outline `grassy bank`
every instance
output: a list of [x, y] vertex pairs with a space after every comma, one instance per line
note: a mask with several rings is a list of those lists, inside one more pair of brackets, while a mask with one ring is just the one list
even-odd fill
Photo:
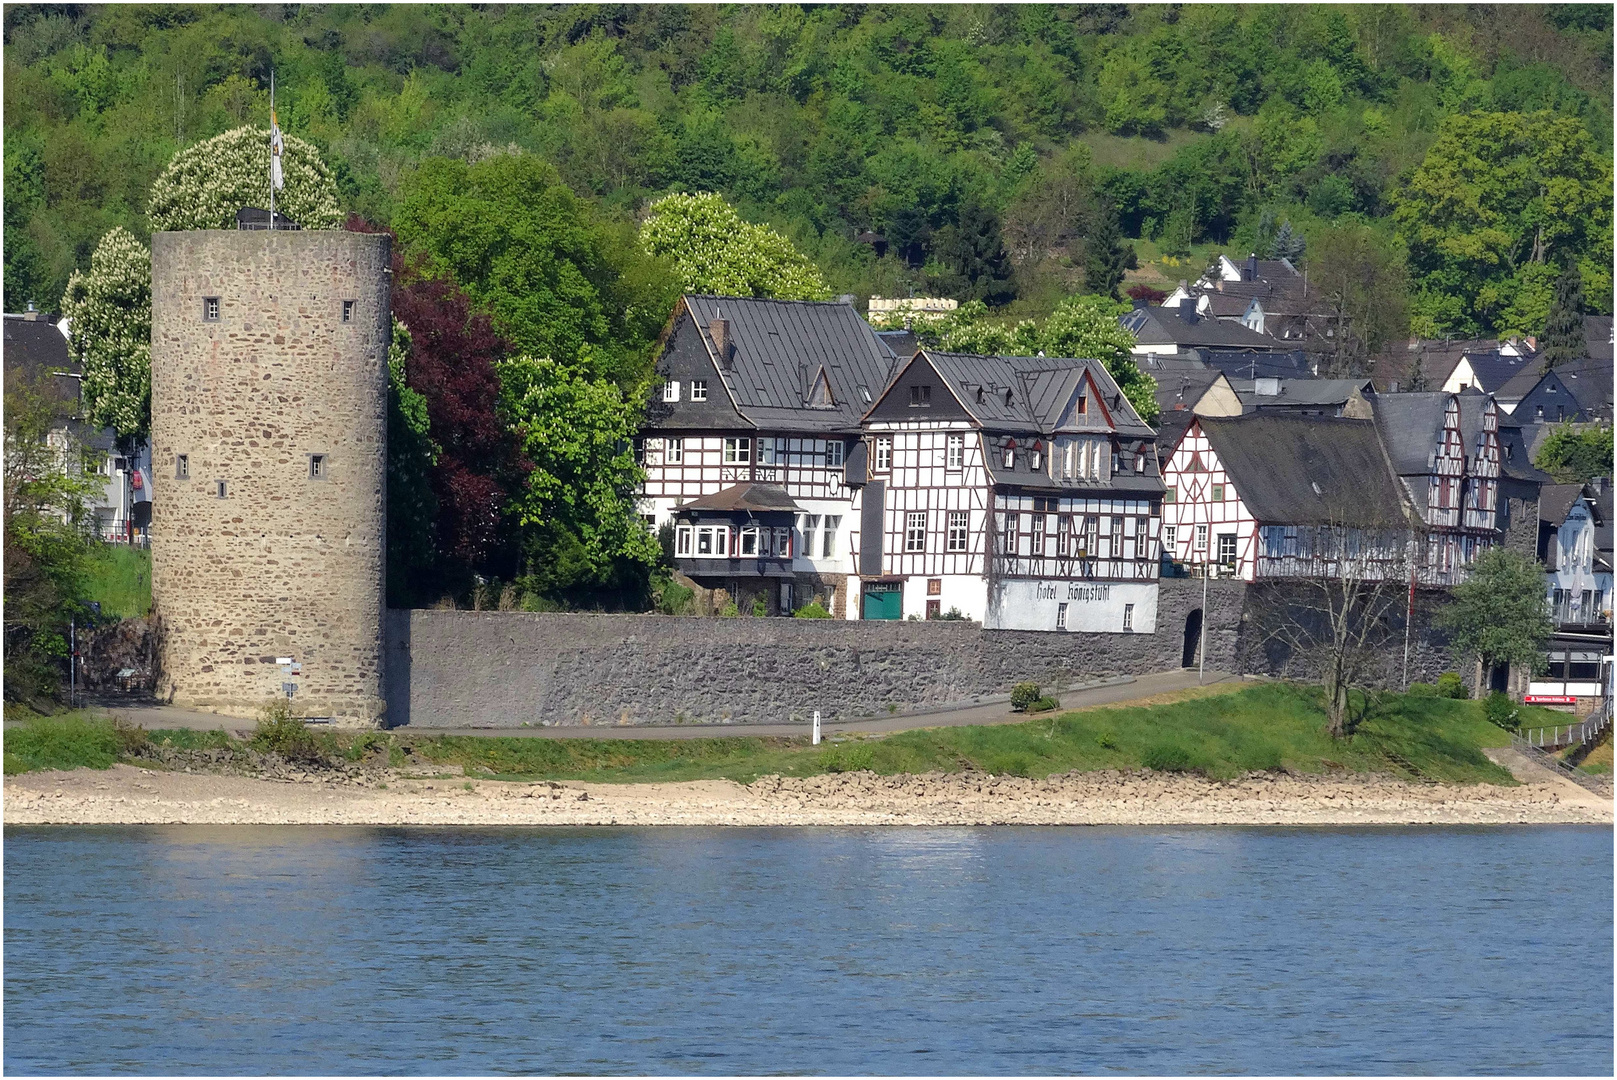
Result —
[[[1226, 778], [1255, 770], [1379, 772], [1428, 781], [1510, 783], [1509, 774], [1486, 758], [1483, 747], [1508, 745], [1508, 733], [1486, 722], [1476, 702], [1398, 695], [1374, 697], [1356, 735], [1346, 741], [1329, 738], [1317, 689], [1271, 682], [1224, 694], [1144, 705], [1101, 708], [1043, 716], [1017, 724], [927, 729], [811, 747], [804, 738], [725, 737], [667, 740], [552, 739], [529, 737], [452, 737], [421, 734], [313, 732], [323, 753], [353, 760], [385, 753], [393, 764], [461, 766], [469, 776], [496, 779], [569, 779], [615, 782], [673, 781], [724, 778], [745, 782], [770, 773], [792, 776], [870, 769], [882, 774], [972, 771], [1038, 777], [1075, 770], [1154, 768]], [[80, 766], [105, 768], [146, 738], [180, 749], [239, 747], [220, 732], [163, 731], [144, 733], [81, 715], [32, 721], [5, 732], [5, 773]], [[1537, 709], [1525, 721], [1538, 724]]]
[[123, 545], [101, 544], [89, 564], [87, 600], [100, 602], [102, 615], [129, 618], [145, 617], [151, 607], [151, 562], [149, 549], [133, 548]]

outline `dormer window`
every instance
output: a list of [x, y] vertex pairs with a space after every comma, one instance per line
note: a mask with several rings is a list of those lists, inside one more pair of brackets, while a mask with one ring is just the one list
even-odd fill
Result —
[[910, 386], [910, 408], [921, 408], [930, 407], [932, 390], [932, 386], [919, 384]]
[[1043, 451], [1042, 442], [1036, 442], [1031, 449], [1029, 465], [1030, 469], [1036, 472], [1040, 470], [1042, 465]]
[[1087, 395], [1081, 395], [1077, 401], [1077, 414], [1081, 416], [1087, 414]]
[[1016, 444], [1014, 439], [1007, 441], [1004, 452], [1004, 468], [1008, 470], [1014, 469], [1015, 465]]

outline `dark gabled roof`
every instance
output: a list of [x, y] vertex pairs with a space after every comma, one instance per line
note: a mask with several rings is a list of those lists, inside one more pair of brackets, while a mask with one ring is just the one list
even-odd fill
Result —
[[1463, 356], [1471, 352], [1487, 352], [1499, 348], [1499, 342], [1495, 339], [1475, 339], [1451, 341], [1416, 339], [1409, 344], [1407, 351], [1414, 354], [1423, 380], [1428, 387], [1439, 388], [1445, 383]]
[[54, 403], [59, 417], [66, 418], [77, 414], [80, 406], [79, 379], [54, 374], [60, 372], [76, 375], [81, 371], [69, 354], [66, 338], [47, 316], [29, 319], [22, 315], [5, 314], [3, 320], [3, 361], [7, 382], [30, 384], [42, 395]]
[[1512, 356], [1496, 350], [1468, 352], [1463, 355], [1470, 367], [1477, 382], [1477, 388], [1486, 393], [1498, 394], [1511, 379], [1519, 374], [1542, 371], [1542, 363], [1536, 355]]
[[913, 356], [920, 346], [915, 334], [909, 329], [875, 331], [876, 335], [898, 361], [906, 361]]
[[1223, 319], [1241, 319], [1250, 309], [1254, 298], [1247, 296], [1237, 296], [1219, 292], [1207, 291], [1198, 295], [1198, 305], [1202, 296], [1207, 299], [1207, 310], [1210, 315]]
[[1541, 487], [1539, 499], [1539, 521], [1558, 527], [1564, 523], [1567, 515], [1573, 505], [1584, 493], [1584, 485], [1580, 482], [1566, 484], [1546, 484]]
[[1313, 406], [1342, 405], [1351, 399], [1355, 391], [1365, 396], [1374, 392], [1371, 379], [1279, 379], [1279, 395], [1259, 395], [1256, 380], [1239, 380], [1231, 378], [1230, 382], [1245, 406]]
[[1586, 413], [1593, 417], [1610, 419], [1613, 402], [1613, 362], [1608, 356], [1606, 359], [1592, 358], [1578, 360], [1559, 365], [1552, 370]]
[[1360, 527], [1397, 527], [1407, 520], [1394, 480], [1387, 468], [1374, 424], [1368, 421], [1257, 412], [1239, 417], [1202, 417], [1198, 421], [1241, 498], [1259, 522], [1270, 524], [1335, 524]]
[[1223, 374], [1216, 369], [1202, 368], [1170, 374], [1155, 373], [1157, 381], [1155, 396], [1159, 409], [1166, 413], [1181, 404], [1187, 409], [1193, 407], [1200, 399], [1219, 379]]
[[1183, 305], [1179, 310], [1148, 306], [1136, 308], [1119, 317], [1119, 323], [1134, 336], [1140, 345], [1174, 345], [1177, 349], [1201, 346], [1216, 348], [1243, 348], [1271, 350], [1281, 347], [1274, 339], [1253, 331], [1238, 323], [1216, 318], [1196, 316], [1192, 310], [1186, 315]]
[[1236, 351], [1212, 349], [1196, 349], [1195, 353], [1205, 365], [1221, 371], [1231, 379], [1251, 379], [1259, 377], [1273, 377], [1289, 379], [1311, 379], [1315, 373], [1314, 360], [1302, 349], [1283, 351]]
[[727, 487], [715, 493], [695, 499], [675, 508], [679, 510], [704, 510], [726, 512], [796, 512], [802, 509], [787, 493], [783, 486], [756, 482], [744, 482]]
[[1585, 335], [1588, 355], [1591, 359], [1604, 361], [1609, 369], [1613, 359], [1613, 317], [1609, 315], [1601, 316], [1585, 316]]
[[964, 408], [984, 429], [1051, 434], [1058, 430], [1107, 430], [1095, 411], [1082, 420], [1064, 415], [1085, 378], [1091, 380], [1119, 435], [1153, 437], [1155, 432], [1140, 419], [1102, 363], [1094, 359], [986, 356], [923, 350], [919, 355], [929, 362]]
[[[734, 351], [731, 366], [717, 365], [739, 412], [759, 426], [831, 431], [855, 429], [869, 403], [863, 395], [866, 389], [873, 400], [886, 386], [895, 368], [895, 356], [850, 304], [836, 302], [792, 301], [687, 294], [683, 300], [716, 364], [717, 354], [709, 324], [720, 317], [729, 321]], [[823, 366], [835, 401], [831, 408], [808, 408], [805, 402]]]

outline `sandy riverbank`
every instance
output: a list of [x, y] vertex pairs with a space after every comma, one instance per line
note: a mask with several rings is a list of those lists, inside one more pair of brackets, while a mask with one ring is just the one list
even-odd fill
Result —
[[188, 774], [121, 765], [106, 771], [41, 772], [8, 777], [4, 785], [4, 820], [8, 824], [682, 825], [690, 826], [1087, 824], [1324, 825], [1411, 824], [1613, 823], [1612, 801], [1552, 777], [1515, 786], [1415, 784], [1383, 777], [1255, 774], [1229, 783], [1165, 774], [1084, 773], [1039, 780], [971, 774], [886, 777], [860, 773], [789, 779], [766, 777], [746, 786], [723, 780], [660, 784], [514, 783], [389, 777], [386, 787], [323, 780], [273, 781], [232, 775]]

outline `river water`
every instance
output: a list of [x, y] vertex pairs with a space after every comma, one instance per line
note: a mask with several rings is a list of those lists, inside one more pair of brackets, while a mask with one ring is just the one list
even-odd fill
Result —
[[278, 827], [15, 827], [4, 830], [4, 1067], [7, 1073], [717, 1073], [1501, 1073], [1613, 1073], [1613, 830], [1593, 827], [1306, 829], [1221, 828], [745, 829], [386, 829]]

